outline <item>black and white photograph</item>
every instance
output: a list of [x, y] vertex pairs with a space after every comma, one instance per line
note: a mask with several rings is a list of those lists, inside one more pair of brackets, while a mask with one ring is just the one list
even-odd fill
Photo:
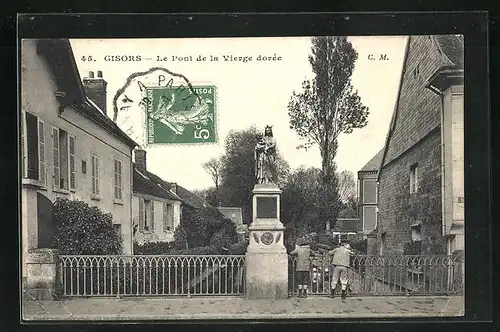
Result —
[[464, 36], [455, 34], [419, 35], [171, 38], [25, 38], [19, 40], [21, 212], [21, 308], [24, 321], [94, 321], [260, 319], [462, 317], [465, 309], [464, 76]]

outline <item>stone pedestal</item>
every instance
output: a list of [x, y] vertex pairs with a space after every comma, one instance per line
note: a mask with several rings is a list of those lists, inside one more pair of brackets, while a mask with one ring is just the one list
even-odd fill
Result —
[[25, 292], [28, 299], [47, 300], [52, 300], [56, 291], [57, 277], [57, 264], [58, 250], [54, 249], [32, 249], [27, 252], [26, 264], [27, 268], [26, 275]]
[[265, 185], [259, 184], [254, 187], [253, 194], [253, 221], [249, 228], [250, 237], [246, 255], [246, 286], [248, 299], [282, 299], [288, 297], [288, 257], [284, 243], [284, 227], [279, 218], [281, 190], [275, 185]]

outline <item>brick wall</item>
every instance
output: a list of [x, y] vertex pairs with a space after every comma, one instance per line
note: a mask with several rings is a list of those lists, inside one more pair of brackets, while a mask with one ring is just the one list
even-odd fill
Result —
[[[413, 164], [418, 163], [418, 174], [419, 182], [426, 180], [432, 184], [424, 190], [410, 198], [415, 201], [424, 196], [431, 200], [440, 211], [441, 201], [440, 179], [441, 145], [440, 123], [442, 106], [440, 97], [425, 88], [426, 81], [439, 67], [447, 64], [432, 38], [428, 36], [415, 36], [410, 38], [404, 67], [396, 116], [389, 139], [383, 168], [380, 173], [379, 198], [379, 210], [377, 251], [381, 244], [381, 236], [385, 231], [385, 249], [384, 254], [402, 254], [404, 245], [411, 240], [411, 224], [415, 221], [407, 210], [408, 202], [401, 198], [410, 191], [410, 168]], [[441, 254], [446, 252], [445, 238], [441, 234], [441, 218], [439, 212], [436, 218], [428, 218], [422, 221], [421, 233], [422, 239], [422, 254]]]

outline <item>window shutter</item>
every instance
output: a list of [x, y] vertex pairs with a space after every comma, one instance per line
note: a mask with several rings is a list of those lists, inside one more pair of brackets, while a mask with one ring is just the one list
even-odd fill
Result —
[[163, 205], [163, 228], [164, 232], [167, 232], [168, 230], [168, 217], [167, 219], [168, 211], [168, 206], [166, 202], [164, 202]]
[[96, 195], [99, 195], [100, 193], [100, 175], [99, 168], [100, 164], [99, 162], [99, 158], [96, 157], [96, 190]]
[[44, 186], [46, 183], [46, 177], [45, 156], [45, 130], [44, 123], [42, 120], [38, 119], [38, 141], [39, 163], [39, 180]]
[[59, 187], [60, 189], [60, 158], [59, 153], [60, 149], [59, 138], [59, 129], [54, 127], [52, 132], [53, 144], [53, 187], [58, 189]]
[[96, 184], [95, 180], [96, 176], [95, 158], [93, 155], [91, 158], [91, 177], [92, 181], [91, 188], [92, 195], [95, 195], [96, 189]]
[[76, 186], [75, 169], [75, 137], [73, 136], [69, 136], [69, 182], [70, 190], [75, 190]]
[[139, 198], [139, 229], [141, 232], [144, 231], [144, 200], [141, 198]]
[[122, 169], [122, 164], [120, 160], [116, 159], [114, 159], [114, 195], [115, 199], [119, 199], [120, 201], [123, 197], [122, 196], [122, 173], [121, 175]]
[[418, 167], [416, 164], [415, 169], [415, 175], [414, 184], [415, 192], [419, 191], [418, 190]]
[[92, 156], [92, 194], [97, 196], [100, 194], [99, 181], [99, 158], [95, 156]]
[[118, 160], [114, 159], [114, 197], [115, 199], [119, 199], [118, 192]]
[[151, 230], [153, 231], [155, 229], [154, 212], [154, 201], [150, 201], [150, 222]]
[[21, 173], [23, 178], [27, 178], [27, 171], [26, 173], [27, 168], [26, 163], [26, 157], [27, 153], [26, 152], [26, 148], [25, 143], [26, 145], [26, 141], [25, 126], [26, 128], [25, 121], [25, 113], [21, 111], [20, 124], [20, 131], [21, 139], [20, 143], [21, 157]]
[[122, 190], [123, 186], [122, 185], [122, 162], [120, 161], [118, 161], [118, 176], [119, 194], [119, 198], [120, 200], [123, 199]]

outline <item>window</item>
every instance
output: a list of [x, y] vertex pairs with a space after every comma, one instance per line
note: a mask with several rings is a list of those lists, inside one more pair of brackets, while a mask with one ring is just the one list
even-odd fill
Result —
[[96, 156], [92, 156], [91, 159], [91, 166], [92, 186], [92, 194], [94, 197], [98, 197], [100, 193], [99, 186], [100, 186], [99, 175], [99, 158]]
[[36, 116], [26, 111], [21, 117], [21, 153], [22, 173], [23, 177], [41, 182], [42, 186], [46, 184], [45, 144], [45, 126], [43, 121]]
[[363, 230], [366, 231], [371, 231], [376, 228], [377, 218], [377, 207], [375, 206], [363, 206], [363, 214], [362, 218]]
[[417, 164], [413, 164], [410, 168], [410, 193], [414, 193], [418, 191], [418, 166]]
[[412, 241], [414, 242], [418, 242], [422, 240], [421, 235], [421, 225], [419, 224], [415, 225], [414, 224], [411, 228], [411, 233]]
[[376, 204], [377, 202], [377, 194], [376, 181], [374, 180], [363, 180], [363, 203], [366, 204]]
[[60, 149], [59, 153], [60, 161], [60, 184], [59, 188], [67, 190], [69, 189], [69, 139], [68, 134], [66, 131], [59, 129], [59, 143]]
[[150, 200], [140, 198], [139, 201], [139, 222], [140, 230], [143, 231], [153, 231], [154, 229], [154, 202]]
[[[64, 189], [66, 190], [75, 188], [75, 168], [74, 164], [75, 152], [75, 139], [73, 136], [69, 136], [67, 132], [59, 128], [53, 127], [52, 132], [53, 168], [53, 185], [54, 189]], [[71, 160], [73, 161], [73, 165], [71, 165]]]
[[163, 218], [164, 232], [169, 232], [174, 230], [174, 225], [173, 221], [174, 217], [173, 212], [173, 205], [165, 202], [163, 204]]
[[76, 181], [75, 172], [76, 168], [75, 161], [75, 137], [73, 136], [69, 136], [69, 182], [70, 190], [75, 190], [76, 188]]
[[122, 163], [119, 159], [114, 159], [114, 196], [115, 200], [117, 200], [121, 201], [123, 199], [122, 188]]
[[415, 68], [413, 70], [413, 76], [416, 80], [417, 79], [420, 77], [420, 71], [419, 64], [417, 64]]

